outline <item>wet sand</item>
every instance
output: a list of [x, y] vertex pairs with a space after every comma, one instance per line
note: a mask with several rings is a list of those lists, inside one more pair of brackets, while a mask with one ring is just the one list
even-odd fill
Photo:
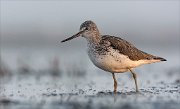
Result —
[[176, 77], [180, 74], [179, 73], [175, 74], [176, 76], [170, 77], [176, 81], [169, 83], [163, 81], [159, 81], [151, 84], [146, 81], [139, 78], [138, 82], [146, 82], [146, 85], [140, 84], [140, 92], [136, 93], [134, 87], [133, 79], [128, 77], [127, 75], [123, 75], [129, 78], [130, 84], [121, 84], [120, 81], [122, 82], [128, 78], [122, 80], [118, 80], [119, 84], [118, 85], [118, 93], [116, 94], [112, 93], [113, 87], [113, 83], [111, 79], [108, 74], [104, 76], [98, 77], [89, 78], [89, 80], [86, 76], [80, 77], [69, 78], [63, 77], [65, 78], [59, 77], [51, 77], [47, 75], [38, 78], [35, 76], [30, 75], [18, 76], [8, 78], [5, 84], [1, 84], [0, 97], [0, 109], [16, 109], [20, 108], [27, 109], [54, 109], [58, 108], [69, 109], [113, 109], [111, 108], [118, 109], [145, 109], [143, 108], [152, 109], [179, 109], [180, 105], [180, 83]]

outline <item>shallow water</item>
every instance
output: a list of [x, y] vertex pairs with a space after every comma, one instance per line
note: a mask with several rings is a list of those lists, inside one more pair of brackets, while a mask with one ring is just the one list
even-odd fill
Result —
[[[36, 109], [42, 108], [43, 109], [59, 108], [70, 109], [83, 108], [94, 109], [107, 108], [105, 109], [112, 108], [116, 108], [129, 109], [136, 108], [143, 109], [144, 107], [154, 109], [178, 109], [180, 106], [180, 82], [176, 81], [172, 83], [157, 82], [156, 85], [151, 84], [140, 85], [140, 93], [135, 92], [133, 81], [129, 77], [130, 85], [124, 85], [118, 84], [118, 92], [116, 96], [112, 91], [113, 89], [113, 84], [111, 79], [103, 76], [98, 78], [94, 77], [95, 79], [91, 80], [86, 78], [86, 80], [79, 78], [61, 78], [45, 76], [40, 78], [41, 79], [37, 79], [33, 76], [26, 77], [28, 76], [24, 76], [22, 77], [15, 77], [11, 78], [12, 82], [8, 82], [5, 84], [1, 85], [1, 91], [0, 96], [1, 94], [0, 106], [1, 108], [12, 109], [22, 108], [25, 109], [27, 108]], [[138, 82], [142, 81], [140, 77]], [[103, 80], [103, 82], [97, 80], [99, 79]]]

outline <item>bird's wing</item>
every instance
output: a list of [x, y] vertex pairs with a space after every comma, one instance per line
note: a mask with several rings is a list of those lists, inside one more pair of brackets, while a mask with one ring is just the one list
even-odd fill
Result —
[[144, 52], [138, 49], [133, 45], [125, 40], [118, 37], [111, 36], [107, 35], [103, 35], [105, 36], [102, 36], [102, 40], [107, 41], [109, 42], [111, 47], [114, 49], [115, 49], [119, 51], [119, 53], [123, 54], [127, 56], [132, 60], [134, 61], [143, 60], [149, 60], [157, 58], [157, 57], [150, 54]]

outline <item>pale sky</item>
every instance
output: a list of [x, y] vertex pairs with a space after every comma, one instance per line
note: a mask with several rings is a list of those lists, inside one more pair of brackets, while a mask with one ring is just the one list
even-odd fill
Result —
[[[3, 0], [5, 1], [1, 1], [0, 11], [1, 27], [1, 43], [4, 45], [14, 45], [39, 44], [52, 44], [59, 40], [61, 40], [78, 32], [80, 24], [87, 20], [91, 20], [95, 22], [99, 28], [99, 29], [102, 34], [106, 34], [113, 35], [124, 38], [132, 42], [141, 43], [169, 43], [177, 45], [179, 43], [180, 31], [180, 3], [178, 0], [154, 1], [150, 0], [144, 1], [138, 0], [140, 1], [115, 1], [100, 1], [61, 1], [51, 0], [41, 1], [33, 1], [29, 0], [23, 1], [8, 1]], [[82, 40], [73, 40], [72, 43], [77, 44]]]

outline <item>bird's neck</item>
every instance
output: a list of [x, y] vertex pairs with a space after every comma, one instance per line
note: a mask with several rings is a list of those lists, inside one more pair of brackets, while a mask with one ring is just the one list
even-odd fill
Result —
[[88, 43], [93, 44], [99, 44], [101, 40], [101, 35], [99, 34], [95, 34], [91, 36], [86, 38], [88, 42]]

